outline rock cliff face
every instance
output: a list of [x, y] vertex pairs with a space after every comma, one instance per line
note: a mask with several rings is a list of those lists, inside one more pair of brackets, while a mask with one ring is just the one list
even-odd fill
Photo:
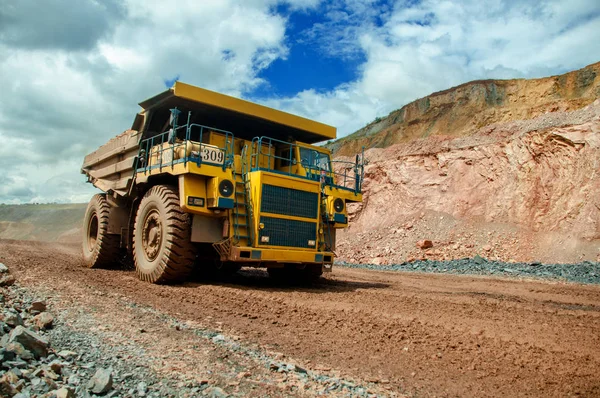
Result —
[[538, 79], [488, 80], [470, 82], [450, 89], [435, 93], [415, 101], [391, 113], [387, 117], [373, 122], [351, 135], [336, 141], [330, 146], [339, 155], [352, 155], [362, 148], [387, 147], [396, 143], [410, 142], [415, 139], [440, 135], [457, 137], [471, 135], [482, 127], [495, 123], [534, 118], [547, 112], [578, 110], [600, 97], [600, 61], [582, 69], [561, 75]]
[[[356, 133], [353, 138], [336, 142], [339, 156], [352, 151], [363, 145], [386, 147], [367, 149], [366, 156], [370, 163], [365, 170], [364, 203], [349, 207], [354, 222], [348, 230], [340, 234], [338, 250], [342, 260], [359, 262], [392, 263], [418, 258], [456, 258], [475, 255], [504, 260], [559, 262], [600, 259], [600, 99], [600, 62], [579, 71], [545, 79], [477, 82], [469, 83], [414, 102]], [[415, 242], [425, 239], [433, 240], [433, 248], [419, 249]]]

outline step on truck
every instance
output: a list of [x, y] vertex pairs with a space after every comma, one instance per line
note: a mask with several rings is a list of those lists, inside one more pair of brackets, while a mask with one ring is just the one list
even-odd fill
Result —
[[334, 163], [329, 149], [313, 144], [336, 138], [336, 128], [318, 122], [176, 81], [172, 88], [140, 103], [142, 109], [135, 117], [132, 127], [85, 157], [81, 171], [92, 185], [104, 192], [92, 197], [85, 214], [83, 229], [83, 257], [87, 267], [113, 267], [127, 258], [132, 259], [139, 279], [155, 283], [183, 282], [193, 272], [235, 272], [243, 266], [266, 268], [271, 276], [314, 279], [331, 270], [335, 254], [336, 230], [348, 226], [347, 203], [362, 201], [361, 187], [364, 171], [362, 153], [352, 162]]

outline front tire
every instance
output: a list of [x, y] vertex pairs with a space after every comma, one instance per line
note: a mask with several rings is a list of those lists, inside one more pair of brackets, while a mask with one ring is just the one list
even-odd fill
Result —
[[143, 197], [138, 208], [134, 227], [133, 250], [133, 256], [137, 275], [142, 280], [154, 283], [169, 283], [183, 280], [191, 273], [196, 255], [196, 249], [190, 240], [191, 230], [190, 215], [184, 212], [179, 205], [179, 196], [175, 187], [158, 185], [151, 188]]
[[116, 234], [108, 234], [108, 228], [109, 220], [113, 211], [104, 194], [95, 194], [89, 202], [84, 218], [83, 229], [83, 257], [85, 266], [92, 268], [115, 268], [119, 263], [121, 251], [120, 246], [120, 235]]

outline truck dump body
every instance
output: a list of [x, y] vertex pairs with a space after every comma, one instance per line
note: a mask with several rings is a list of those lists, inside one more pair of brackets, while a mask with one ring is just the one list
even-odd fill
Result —
[[131, 130], [127, 130], [109, 141], [109, 142], [85, 157], [82, 167], [82, 172], [88, 176], [88, 180], [95, 186], [105, 192], [112, 191], [122, 196], [127, 194], [132, 182], [135, 159], [138, 154], [139, 147], [140, 135], [137, 131]]

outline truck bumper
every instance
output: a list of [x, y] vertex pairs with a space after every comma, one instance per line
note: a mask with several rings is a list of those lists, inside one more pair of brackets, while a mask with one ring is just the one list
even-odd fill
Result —
[[280, 264], [296, 264], [300, 265], [305, 264], [319, 264], [323, 266], [323, 271], [330, 272], [333, 264], [334, 254], [331, 252], [320, 252], [296, 250], [284, 249], [271, 249], [244, 247], [232, 247], [231, 249], [229, 261], [249, 263], [252, 265], [260, 266], [261, 265], [266, 266]]

